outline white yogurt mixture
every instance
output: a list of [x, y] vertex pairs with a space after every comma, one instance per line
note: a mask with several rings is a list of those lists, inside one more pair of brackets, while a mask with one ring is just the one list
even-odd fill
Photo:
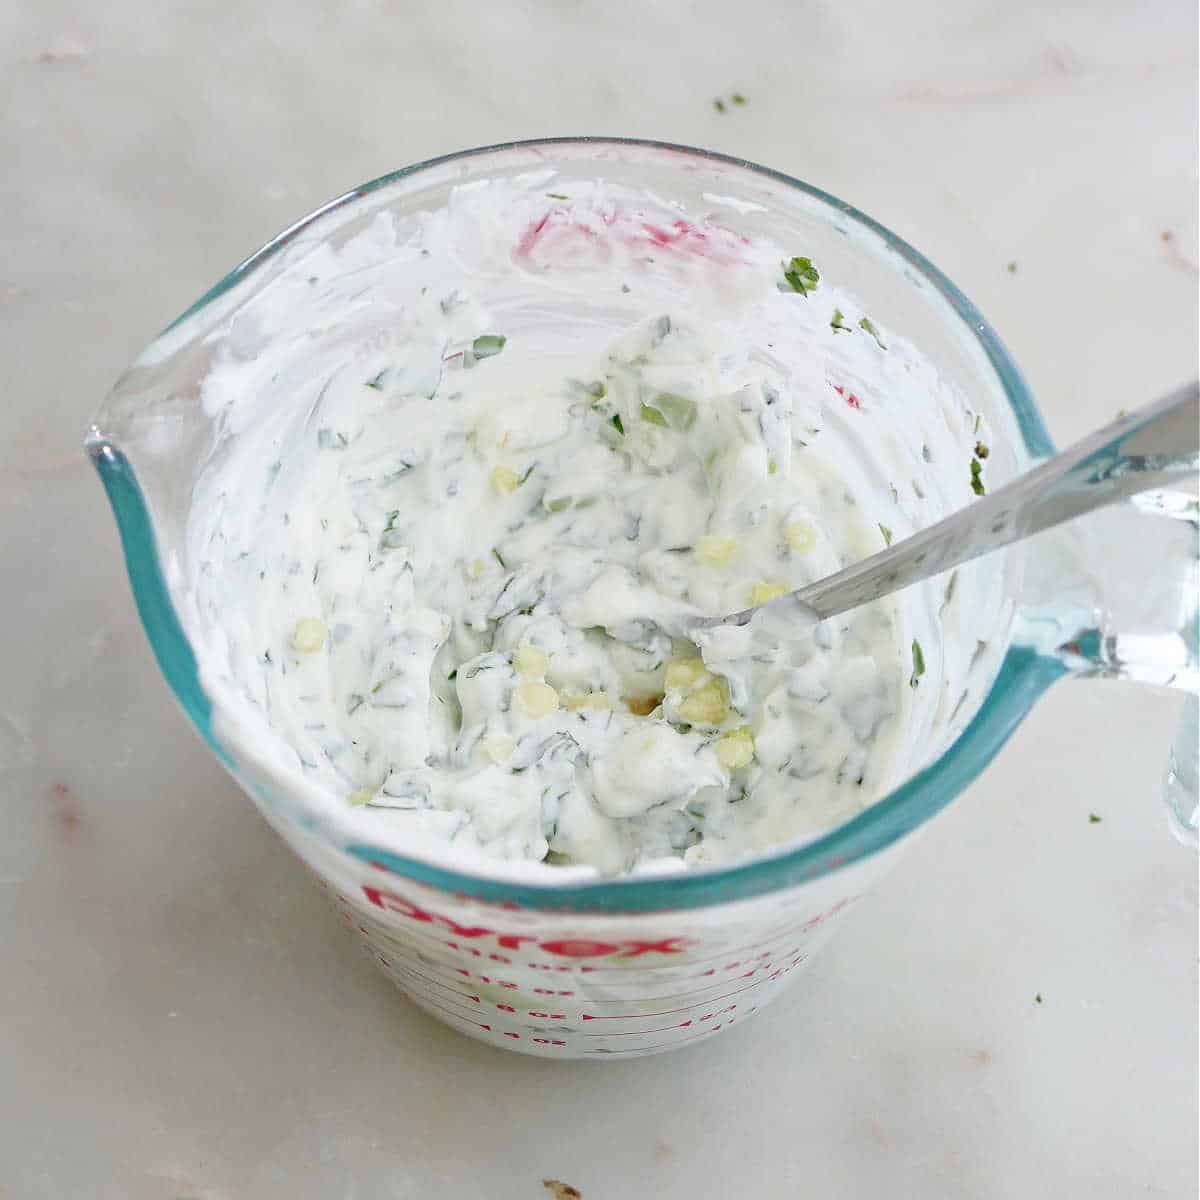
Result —
[[[604, 873], [730, 861], [830, 828], [883, 795], [902, 775], [926, 665], [907, 613], [890, 599], [824, 623], [797, 640], [719, 659], [682, 635], [689, 615], [730, 613], [821, 577], [864, 556], [924, 520], [918, 506], [940, 478], [946, 508], [966, 503], [987, 468], [970, 449], [980, 423], [918, 353], [804, 258], [804, 246], [772, 246], [603, 183], [495, 180], [454, 190], [444, 208], [401, 219], [386, 214], [341, 249], [322, 248], [276, 285], [290, 322], [284, 333], [266, 316], [234, 322], [222, 357], [205, 382], [204, 403], [226, 434], [197, 490], [190, 526], [187, 621], [210, 695], [332, 804], [363, 809], [391, 845], [446, 843], [495, 858], [590, 866]], [[914, 397], [939, 420], [920, 448], [903, 447], [922, 467], [911, 479], [881, 479], [844, 447], [865, 439], [900, 445]]]

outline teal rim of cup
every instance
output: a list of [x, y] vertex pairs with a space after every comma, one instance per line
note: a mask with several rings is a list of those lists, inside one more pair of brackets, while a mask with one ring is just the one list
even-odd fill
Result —
[[[1012, 644], [978, 712], [952, 745], [932, 764], [845, 823], [807, 844], [725, 867], [691, 868], [679, 873], [566, 883], [534, 883], [453, 870], [360, 841], [330, 838], [331, 814], [315, 814], [307, 824], [310, 832], [337, 842], [339, 849], [372, 866], [442, 891], [483, 901], [543, 910], [589, 913], [646, 913], [703, 907], [746, 899], [808, 882], [881, 852], [940, 811], [983, 771], [1045, 689], [1067, 671], [1063, 664], [1026, 646]], [[659, 141], [603, 137], [567, 137], [511, 142], [436, 157], [382, 176], [333, 199], [289, 227], [231, 271], [163, 331], [160, 338], [208, 306], [274, 256], [321, 217], [391, 184], [435, 166], [508, 151], [563, 146], [625, 146], [680, 154], [749, 171], [805, 193], [870, 230], [932, 285], [973, 332], [1000, 380], [1027, 452], [1038, 459], [1056, 451], [1022, 375], [1000, 339], [973, 303], [934, 264], [880, 223], [826, 192], [780, 172], [730, 156]], [[211, 703], [201, 686], [196, 660], [167, 589], [148, 506], [131, 464], [121, 450], [93, 426], [85, 445], [104, 485], [118, 527], [137, 610], [160, 668], [175, 696], [212, 751], [242, 787], [268, 806], [272, 801], [257, 782], [244, 779], [214, 733]]]

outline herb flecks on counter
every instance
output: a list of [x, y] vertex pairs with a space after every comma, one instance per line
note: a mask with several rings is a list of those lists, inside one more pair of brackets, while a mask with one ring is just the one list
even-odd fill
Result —
[[844, 315], [839, 308], [835, 308], [829, 325], [834, 332], [853, 332], [850, 326], [845, 323]]
[[790, 290], [806, 296], [815, 291], [820, 281], [820, 274], [809, 257], [798, 256], [783, 264], [783, 277]]
[[1089, 824], [1098, 824], [1102, 822], [1102, 817], [1095, 813], [1090, 813], [1088, 819]]
[[582, 1200], [582, 1194], [579, 1189], [560, 1180], [547, 1178], [543, 1180], [543, 1187], [550, 1193], [554, 1200]]
[[923, 650], [919, 641], [914, 639], [911, 646], [912, 662], [912, 671], [909, 682], [912, 688], [916, 688], [921, 677], [925, 674], [926, 666]]

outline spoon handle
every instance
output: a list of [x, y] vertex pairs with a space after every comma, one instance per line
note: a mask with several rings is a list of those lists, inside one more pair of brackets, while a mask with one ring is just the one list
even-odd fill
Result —
[[[779, 600], [804, 607], [821, 619], [846, 611], [1077, 516], [1144, 491], [1163, 486], [1200, 465], [1200, 383], [1191, 382], [1154, 403], [1116, 420], [987, 496], [909, 538]], [[746, 624], [754, 609], [724, 620], [729, 624]]]

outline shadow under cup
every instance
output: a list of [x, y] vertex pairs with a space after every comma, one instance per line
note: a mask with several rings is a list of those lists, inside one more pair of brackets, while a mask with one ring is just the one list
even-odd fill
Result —
[[[381, 968], [420, 1005], [465, 1033], [520, 1051], [561, 1058], [635, 1056], [680, 1046], [744, 1019], [774, 997], [827, 936], [839, 918], [893, 860], [905, 836], [952, 800], [987, 764], [1044, 688], [1074, 665], [1060, 651], [1092, 630], [1057, 612], [1053, 597], [1039, 597], [1033, 637], [1022, 583], [1027, 550], [1022, 544], [959, 569], [949, 612], [944, 578], [924, 583], [910, 605], [913, 635], [925, 646], [926, 673], [913, 718], [919, 733], [903, 766], [907, 780], [878, 802], [823, 837], [740, 864], [657, 876], [548, 880], [499, 862], [466, 871], [449, 855], [419, 855], [373, 841], [361, 818], [265, 753], [257, 731], [224, 719], [199, 674], [192, 640], [203, 636], [188, 599], [188, 524], [197, 483], [240, 433], [224, 413], [206, 411], [203, 382], [226, 355], [249, 357], [284, 344], [315, 371], [379, 333], [363, 288], [404, 286], [385, 269], [328, 277], [319, 286], [345, 294], [345, 315], [313, 337], [303, 304], [280, 303], [318, 260], [372, 234], [381, 213], [397, 220], [446, 205], [453, 189], [476, 180], [506, 178], [600, 179], [674, 202], [693, 219], [720, 210], [720, 222], [744, 235], [796, 249], [820, 264], [821, 274], [865, 302], [883, 325], [911, 340], [958, 388], [990, 432], [989, 485], [995, 488], [1054, 450], [1020, 373], [977, 310], [935, 267], [880, 225], [817, 189], [763, 168], [704, 152], [653, 143], [596, 139], [562, 139], [494, 147], [435, 159], [366, 184], [301, 220], [229, 274], [153, 342], [116, 384], [87, 441], [117, 519], [138, 609], [164, 676], [207, 743], [268, 820], [310, 867]], [[253, 411], [276, 414], [289, 403], [288, 391], [265, 388]], [[879, 471], [870, 445], [853, 445], [846, 445], [864, 472]], [[934, 488], [923, 516], [930, 523], [948, 512]], [[915, 530], [897, 521], [897, 538]]]

